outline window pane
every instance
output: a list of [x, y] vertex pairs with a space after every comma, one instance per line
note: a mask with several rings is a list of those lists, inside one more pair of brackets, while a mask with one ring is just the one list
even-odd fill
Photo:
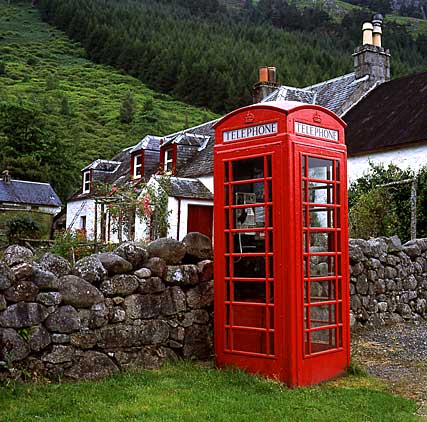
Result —
[[261, 203], [265, 202], [264, 195], [264, 182], [258, 182], [254, 183], [248, 183], [233, 185], [233, 205], [239, 205], [248, 204]]
[[267, 354], [266, 347], [266, 332], [256, 332], [245, 330], [233, 330], [233, 350], [264, 354]]
[[330, 184], [315, 182], [309, 182], [309, 202], [313, 203], [322, 204], [334, 204], [334, 185]]
[[245, 302], [266, 303], [266, 292], [265, 283], [261, 282], [250, 282], [234, 281], [234, 301]]
[[316, 207], [310, 207], [310, 227], [327, 228], [334, 228], [334, 214], [335, 210], [330, 208]]
[[264, 178], [264, 157], [258, 157], [256, 158], [239, 160], [237, 161], [233, 161], [232, 164], [233, 180], [244, 180], [260, 178]]
[[314, 306], [310, 307], [310, 314], [311, 328], [319, 327], [324, 326], [335, 324], [335, 317], [336, 305], [320, 305], [318, 306]]
[[308, 177], [310, 178], [326, 180], [333, 180], [333, 171], [334, 161], [330, 160], [313, 157], [308, 157]]
[[234, 326], [248, 327], [261, 328], [266, 328], [266, 308], [263, 306], [252, 306], [238, 305], [234, 304], [232, 307], [233, 321]]
[[314, 353], [332, 349], [336, 348], [336, 329], [329, 329], [316, 331], [311, 332], [311, 352]]
[[266, 275], [265, 270], [265, 257], [232, 257], [233, 262], [234, 272], [234, 277], [260, 278], [265, 278]]
[[261, 228], [265, 227], [265, 207], [249, 207], [247, 208], [239, 208], [233, 210], [234, 220], [235, 223], [234, 228], [238, 229], [249, 228]]
[[256, 232], [250, 233], [233, 233], [233, 242], [234, 246], [233, 253], [260, 253], [265, 252], [265, 238], [264, 233]]

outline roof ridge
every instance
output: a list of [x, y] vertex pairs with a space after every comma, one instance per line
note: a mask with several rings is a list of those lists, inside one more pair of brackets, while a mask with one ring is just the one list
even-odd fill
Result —
[[[341, 79], [347, 78], [355, 75], [355, 72], [353, 72], [333, 78], [325, 81], [320, 82], [316, 84], [310, 85], [304, 88], [306, 89], [313, 88], [328, 84], [329, 83], [331, 83]], [[359, 79], [361, 79], [360, 77]]]

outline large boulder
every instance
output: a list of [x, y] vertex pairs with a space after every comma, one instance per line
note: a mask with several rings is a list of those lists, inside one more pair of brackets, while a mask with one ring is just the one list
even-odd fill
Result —
[[142, 343], [147, 345], [160, 344], [166, 342], [169, 336], [169, 326], [166, 321], [158, 320], [150, 320], [142, 323], [141, 329], [141, 337]]
[[177, 285], [187, 286], [194, 285], [198, 284], [199, 280], [199, 275], [197, 266], [192, 264], [186, 264], [188, 265], [172, 266], [172, 265], [167, 267], [164, 278], [167, 283]]
[[123, 305], [124, 310], [125, 309], [127, 317], [131, 319], [146, 319], [156, 317], [158, 317], [160, 313], [161, 299], [158, 295], [145, 295], [135, 294], [125, 298]]
[[61, 333], [71, 333], [79, 330], [81, 323], [79, 315], [76, 309], [70, 305], [66, 305], [60, 307], [50, 315], [45, 322], [46, 327], [52, 332]]
[[66, 345], [54, 345], [51, 352], [44, 353], [41, 359], [43, 362], [47, 362], [53, 364], [58, 364], [70, 362], [72, 361], [75, 354], [75, 350], [74, 347]]
[[7, 300], [11, 302], [22, 302], [20, 301], [30, 302], [34, 301], [39, 291], [38, 287], [34, 283], [24, 280], [20, 280], [22, 281], [18, 281], [8, 289], [4, 291], [4, 295]]
[[98, 258], [104, 267], [108, 272], [109, 275], [121, 274], [129, 272], [133, 269], [132, 264], [120, 256], [114, 253], [106, 252], [108, 253], [101, 253], [97, 255]]
[[102, 349], [113, 350], [131, 347], [138, 347], [142, 345], [141, 334], [141, 328], [135, 325], [119, 324], [109, 325], [103, 327], [97, 331], [97, 338], [98, 336], [97, 346]]
[[163, 277], [165, 271], [167, 266], [166, 262], [161, 258], [157, 257], [151, 257], [153, 258], [149, 258], [149, 259], [145, 265], [145, 267], [151, 271], [151, 275], [157, 277]]
[[185, 246], [186, 250], [186, 261], [191, 262], [197, 262], [201, 260], [212, 259], [213, 255], [213, 251], [211, 239], [207, 236], [198, 232], [190, 232], [183, 238], [182, 242]]
[[32, 263], [24, 262], [14, 265], [11, 269], [15, 276], [15, 280], [31, 279], [31, 278], [33, 274], [33, 267]]
[[161, 258], [169, 265], [175, 265], [180, 263], [184, 257], [186, 253], [186, 249], [185, 245], [181, 242], [171, 238], [162, 238], [155, 240], [148, 244], [147, 249], [150, 257], [157, 257]]
[[31, 327], [29, 331], [28, 344], [32, 351], [38, 352], [42, 350], [48, 346], [51, 342], [51, 337], [48, 331], [41, 325], [37, 326]]
[[39, 263], [40, 268], [43, 270], [48, 271], [52, 273], [57, 277], [62, 277], [71, 273], [71, 265], [67, 260], [62, 257], [57, 256], [50, 253], [43, 254], [44, 255]]
[[11, 329], [0, 329], [0, 360], [10, 363], [22, 360], [26, 358], [30, 353], [30, 349], [27, 343], [15, 330]]
[[91, 284], [98, 285], [105, 279], [107, 275], [107, 271], [102, 264], [97, 255], [93, 255], [83, 258], [76, 263], [73, 270], [73, 274], [78, 277], [85, 280]]
[[101, 292], [94, 286], [88, 282], [76, 276], [70, 275], [69, 276], [65, 276], [60, 279], [60, 286], [59, 291], [62, 296], [62, 302], [76, 307], [77, 308], [88, 308], [97, 303], [103, 302], [104, 298]]
[[0, 316], [0, 326], [6, 327], [17, 328], [28, 327], [40, 324], [42, 322], [46, 319], [48, 315], [48, 311], [46, 307], [40, 304], [36, 303], [19, 302], [8, 307]]
[[193, 325], [187, 328], [186, 327], [185, 335], [183, 351], [183, 357], [187, 358], [206, 359], [210, 357], [212, 353], [212, 341], [209, 332], [209, 328], [205, 325]]
[[44, 290], [48, 291], [53, 290], [57, 290], [59, 287], [59, 280], [57, 276], [52, 272], [43, 268], [38, 264], [33, 264], [33, 272], [32, 281], [37, 285], [40, 290]]
[[4, 255], [4, 261], [9, 267], [13, 267], [15, 265], [23, 263], [32, 263], [34, 258], [33, 254], [31, 250], [22, 246], [16, 245], [12, 245], [7, 248]]
[[197, 309], [213, 305], [214, 294], [213, 281], [207, 281], [209, 282], [204, 282], [192, 289], [187, 292], [187, 300], [188, 306], [194, 309]]
[[6, 263], [2, 262], [0, 262], [0, 291], [3, 290], [8, 289], [15, 281], [15, 276], [14, 274]]
[[46, 306], [53, 306], [58, 305], [62, 302], [62, 297], [60, 293], [58, 292], [42, 292], [44, 293], [39, 293], [37, 296], [36, 301]]
[[197, 266], [199, 273], [199, 277], [200, 281], [205, 281], [212, 280], [213, 278], [214, 272], [214, 268], [213, 261], [209, 260], [203, 260], [198, 263]]
[[111, 279], [106, 280], [101, 283], [100, 289], [102, 293], [106, 296], [126, 296], [130, 295], [136, 291], [139, 287], [139, 279], [133, 275], [128, 275], [123, 274], [115, 276]]
[[88, 351], [80, 354], [78, 361], [65, 371], [65, 376], [75, 380], [98, 380], [110, 376], [114, 373], [119, 371], [119, 369], [107, 355], [96, 351]]
[[147, 258], [147, 252], [144, 247], [136, 242], [124, 242], [113, 252], [117, 255], [121, 257], [132, 264], [134, 270], [140, 269], [144, 264]]

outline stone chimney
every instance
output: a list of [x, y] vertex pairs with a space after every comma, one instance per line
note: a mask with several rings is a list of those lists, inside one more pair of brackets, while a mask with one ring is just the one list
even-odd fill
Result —
[[259, 81], [254, 84], [252, 92], [253, 99], [253, 103], [258, 103], [262, 101], [266, 97], [272, 93], [279, 85], [277, 82], [276, 68], [274, 67], [261, 66], [259, 69]]
[[2, 177], [3, 181], [7, 184], [10, 184], [11, 182], [11, 177], [8, 170], [4, 170], [2, 173]]
[[372, 22], [365, 22], [362, 27], [363, 35], [363, 45], [356, 48], [356, 49], [353, 55], [354, 59], [354, 64], [356, 79], [369, 75], [369, 85], [373, 85], [377, 83], [382, 83], [390, 80], [390, 54], [389, 50], [382, 47], [382, 28], [383, 16], [379, 14], [374, 16]]

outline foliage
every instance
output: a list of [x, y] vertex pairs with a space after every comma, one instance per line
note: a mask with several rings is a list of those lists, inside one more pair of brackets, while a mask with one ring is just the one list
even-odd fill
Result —
[[135, 105], [135, 100], [131, 92], [128, 92], [125, 97], [122, 103], [120, 110], [120, 121], [123, 123], [131, 123], [134, 117], [136, 104]]
[[[169, 93], [191, 104], [204, 106], [221, 113], [251, 103], [250, 87], [257, 79], [257, 66], [262, 65], [275, 65], [285, 76], [285, 85], [305, 86], [352, 71], [351, 52], [360, 42], [362, 21], [372, 17], [368, 10], [349, 10], [340, 23], [319, 7], [308, 6], [302, 9], [297, 6], [297, 2], [284, 0], [245, 1], [242, 7], [231, 7], [231, 0], [227, 1], [230, 7], [223, 7], [220, 2], [209, 0], [186, 1], [180, 0], [115, 0], [107, 2], [103, 0], [40, 0], [40, 7], [43, 17], [81, 43], [94, 61], [112, 65], [140, 79], [158, 91]], [[397, 76], [424, 70], [427, 65], [427, 55], [422, 43], [415, 42], [405, 26], [389, 22], [386, 29], [387, 47], [392, 50], [393, 60], [392, 73]]]
[[7, 236], [9, 244], [16, 243], [19, 239], [24, 238], [38, 238], [41, 230], [39, 224], [28, 217], [18, 217], [12, 219], [7, 222]]
[[[176, 101], [164, 94], [160, 95], [150, 90], [138, 80], [106, 66], [97, 65], [87, 59], [84, 51], [79, 44], [73, 43], [61, 32], [41, 21], [37, 9], [31, 8], [31, 2], [15, 1], [8, 6], [4, 0], [0, 0], [0, 56], [7, 74], [0, 76], [0, 100], [2, 107], [0, 118], [0, 131], [7, 130], [10, 136], [0, 135], [0, 171], [7, 167], [11, 168], [13, 177], [36, 181], [50, 182], [63, 201], [80, 185], [80, 169], [97, 158], [109, 158], [125, 148], [135, 144], [147, 134], [159, 135], [175, 132], [182, 129], [187, 118], [189, 125], [196, 125], [215, 117], [212, 113]], [[119, 117], [124, 94], [131, 91], [137, 105], [132, 122], [128, 124], [121, 123]], [[139, 104], [151, 104], [151, 109], [147, 110]], [[13, 134], [19, 135], [16, 142]], [[14, 149], [15, 145], [22, 150]]]
[[79, 232], [72, 232], [67, 230], [60, 233], [56, 233], [54, 238], [54, 242], [50, 248], [50, 252], [56, 255], [61, 256], [69, 261], [69, 262], [73, 263], [78, 260], [95, 252], [94, 251], [89, 244], [86, 244], [84, 235]]
[[415, 421], [416, 403], [403, 398], [393, 396], [368, 377], [346, 376], [337, 383], [325, 383], [316, 387], [288, 389], [278, 382], [233, 370], [219, 370], [185, 362], [172, 366], [167, 366], [159, 370], [119, 374], [105, 380], [99, 381], [56, 384], [12, 384], [8, 387], [0, 387], [0, 419], [5, 422], [26, 421], [41, 419], [45, 422], [59, 422], [81, 420], [86, 422], [105, 421], [182, 421], [191, 422], [196, 421], [241, 422], [253, 420], [258, 422], [289, 421]]
[[409, 170], [403, 170], [392, 164], [387, 167], [371, 165], [369, 172], [351, 184], [349, 190], [349, 205], [350, 235], [354, 237], [367, 237], [398, 235], [404, 241], [410, 240], [410, 205], [411, 183], [400, 184], [393, 186], [381, 186], [390, 183], [416, 177], [418, 181], [417, 186], [417, 237], [427, 237], [427, 168], [423, 168], [416, 174]]
[[158, 176], [156, 179], [157, 184], [151, 185], [144, 182], [135, 183], [131, 182], [127, 184], [118, 186], [105, 184], [97, 184], [97, 190], [98, 194], [103, 197], [99, 201], [106, 204], [108, 212], [112, 219], [112, 228], [113, 232], [119, 233], [119, 240], [122, 235], [121, 230], [129, 238], [133, 238], [135, 219], [136, 217], [140, 218], [149, 229], [147, 236], [150, 240], [160, 237], [166, 237], [169, 227], [168, 217], [170, 213], [168, 209], [168, 199], [170, 192], [170, 181], [168, 176]]

